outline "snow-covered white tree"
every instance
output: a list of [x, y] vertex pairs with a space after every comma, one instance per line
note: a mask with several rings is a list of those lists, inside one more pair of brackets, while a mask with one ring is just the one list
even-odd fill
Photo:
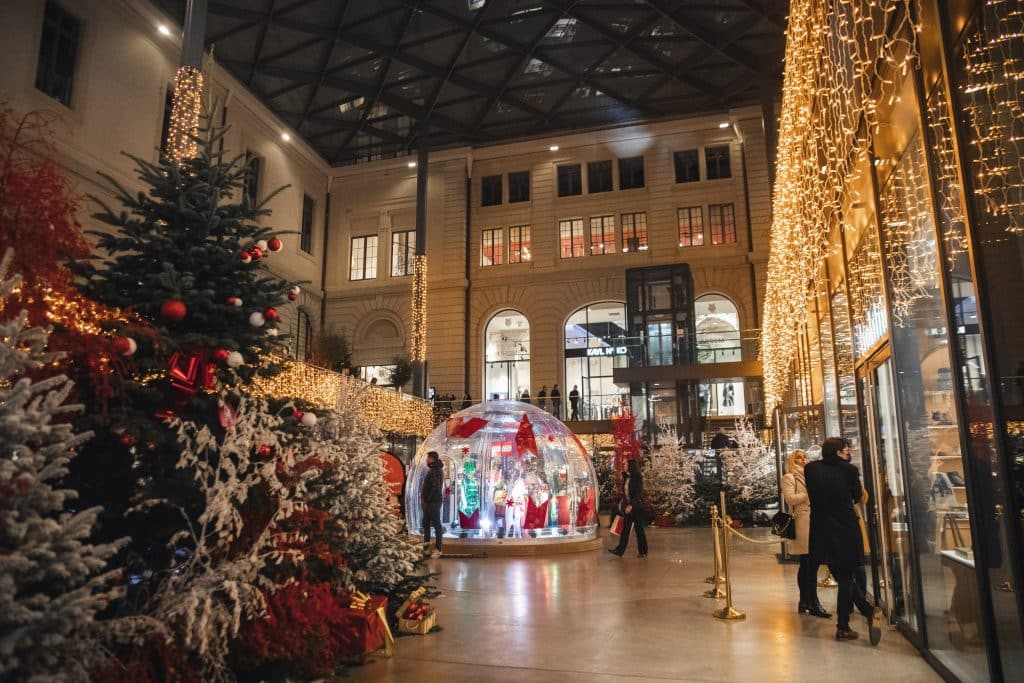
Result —
[[6, 278], [10, 249], [0, 264], [0, 317], [8, 319], [0, 321], [0, 681], [87, 681], [91, 669], [102, 661], [106, 651], [102, 644], [113, 634], [116, 622], [97, 619], [106, 606], [122, 594], [122, 589], [112, 584], [118, 572], [106, 570], [109, 558], [116, 553], [121, 543], [93, 544], [89, 539], [100, 508], [74, 510], [75, 491], [60, 487], [77, 447], [92, 436], [88, 433], [75, 434], [66, 417], [82, 407], [66, 403], [73, 384], [62, 375], [35, 382], [24, 374], [56, 359], [56, 354], [46, 353], [47, 334], [44, 329], [27, 326], [27, 314], [4, 310], [4, 303], [18, 282], [16, 278]]
[[[194, 523], [181, 511], [188, 528], [171, 539], [172, 553], [176, 560], [147, 607], [148, 612], [166, 624], [178, 642], [194, 654], [207, 681], [234, 680], [227, 661], [232, 637], [237, 633], [244, 619], [261, 616], [265, 609], [264, 590], [274, 590], [274, 583], [263, 575], [264, 567], [287, 560], [301, 561], [294, 551], [280, 549], [296, 545], [294, 535], [279, 532], [276, 525], [302, 507], [293, 497], [302, 492], [302, 484], [287, 488], [278, 479], [279, 464], [288, 465], [292, 454], [282, 448], [282, 419], [269, 411], [264, 401], [241, 397], [235, 410], [223, 409], [228, 426], [220, 436], [208, 426], [175, 420], [181, 452], [178, 468], [191, 472], [202, 500], [201, 511]], [[259, 514], [246, 514], [258, 496]], [[148, 500], [145, 507], [161, 505], [165, 501]]]
[[677, 437], [673, 428], [663, 428], [659, 439], [660, 447], [653, 450], [643, 472], [644, 486], [656, 514], [667, 514], [672, 516], [677, 524], [681, 523], [693, 514], [698, 504], [697, 494], [694, 489], [694, 480], [696, 465], [694, 458]]
[[384, 468], [381, 456], [383, 441], [379, 428], [365, 418], [361, 406], [368, 385], [354, 378], [343, 377], [336, 406], [320, 420], [314, 433], [299, 436], [293, 447], [300, 466], [303, 457], [316, 459], [316, 468], [309, 471], [302, 500], [310, 507], [326, 511], [339, 524], [332, 540], [333, 549], [345, 559], [345, 567], [339, 568], [338, 578], [345, 587], [369, 592], [390, 593], [413, 575], [421, 558], [418, 547], [409, 541], [403, 531], [404, 521], [399, 514], [384, 478]]
[[757, 508], [767, 505], [778, 497], [778, 475], [776, 461], [770, 448], [764, 444], [750, 420], [746, 418], [738, 418], [735, 423], [735, 437], [738, 447], [723, 450], [721, 458], [723, 471], [722, 473], [730, 514], [734, 516], [744, 515]]

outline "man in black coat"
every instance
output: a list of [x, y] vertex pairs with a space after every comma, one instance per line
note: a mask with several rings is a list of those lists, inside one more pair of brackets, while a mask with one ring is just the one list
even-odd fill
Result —
[[442, 553], [442, 542], [443, 528], [441, 518], [444, 482], [443, 473], [443, 465], [436, 451], [430, 451], [427, 455], [428, 471], [424, 476], [421, 488], [421, 495], [423, 516], [424, 552], [429, 548], [432, 527], [435, 532], [435, 549], [432, 553], [431, 557], [440, 557]]
[[837, 601], [837, 640], [850, 640], [858, 638], [858, 633], [850, 629], [849, 621], [854, 605], [867, 619], [871, 644], [876, 646], [881, 636], [881, 630], [875, 622], [875, 611], [855, 579], [857, 568], [863, 564], [863, 544], [854, 503], [860, 500], [862, 491], [859, 469], [850, 463], [850, 442], [844, 438], [830, 437], [823, 443], [821, 460], [810, 463], [803, 469], [810, 506], [809, 555], [815, 560], [827, 565], [832, 575], [839, 583]]

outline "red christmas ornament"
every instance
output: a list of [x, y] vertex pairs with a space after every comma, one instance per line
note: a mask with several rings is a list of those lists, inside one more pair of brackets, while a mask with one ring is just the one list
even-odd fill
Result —
[[166, 320], [172, 322], [178, 322], [185, 318], [187, 312], [187, 308], [184, 302], [178, 299], [167, 299], [162, 303], [161, 310], [161, 316]]
[[298, 410], [294, 410], [293, 417], [297, 420], [301, 420], [302, 416], [303, 416], [303, 412]]
[[297, 300], [298, 296], [297, 294], [293, 292], [289, 292], [288, 295], [288, 299], [292, 301], [293, 301]]
[[137, 345], [133, 338], [127, 337], [117, 337], [112, 340], [111, 345], [112, 349], [118, 354], [124, 356], [129, 356], [134, 354], [137, 349]]
[[249, 251], [249, 256], [254, 260], [260, 260], [263, 256], [263, 250], [256, 246], [253, 246]]
[[214, 358], [219, 362], [226, 362], [229, 356], [229, 352], [225, 349], [217, 349], [214, 353]]
[[136, 441], [136, 437], [131, 433], [126, 431], [127, 432], [122, 433], [119, 439], [122, 444], [126, 446], [130, 446], [134, 445]]
[[278, 237], [272, 237], [268, 242], [268, 248], [271, 252], [275, 252], [280, 251], [283, 247], [283, 243]]
[[263, 457], [267, 457], [271, 455], [273, 450], [271, 446], [265, 444], [258, 447], [258, 455]]
[[241, 298], [237, 297], [227, 297], [227, 304], [237, 307], [241, 307], [243, 302]]
[[240, 254], [240, 259], [243, 264], [247, 264], [252, 261], [252, 257], [249, 251], [242, 251]]
[[272, 307], [268, 307], [264, 312], [264, 318], [269, 321], [273, 321], [278, 319], [279, 315], [276, 309]]

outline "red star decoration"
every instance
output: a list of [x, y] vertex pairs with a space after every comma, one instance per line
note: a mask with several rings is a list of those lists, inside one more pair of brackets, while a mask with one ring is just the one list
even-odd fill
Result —
[[461, 448], [461, 452], [464, 454], [468, 454], [470, 449], [469, 448], [464, 446], [464, 447]]
[[554, 442], [555, 439], [554, 436], [549, 434], [547, 437], [548, 441], [550, 442]]

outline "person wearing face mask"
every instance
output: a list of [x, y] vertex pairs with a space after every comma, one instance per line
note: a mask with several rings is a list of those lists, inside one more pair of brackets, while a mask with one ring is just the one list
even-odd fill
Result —
[[817, 576], [819, 565], [809, 554], [810, 517], [811, 513], [804, 476], [804, 467], [809, 460], [806, 451], [797, 449], [790, 453], [786, 462], [786, 472], [782, 479], [782, 492], [787, 507], [792, 515], [797, 538], [786, 541], [787, 549], [790, 554], [799, 558], [799, 567], [797, 577], [799, 592], [798, 614], [806, 613], [821, 618], [831, 618], [831, 614], [822, 607], [817, 596]]
[[856, 577], [864, 561], [864, 549], [854, 504], [861, 499], [863, 491], [859, 470], [850, 461], [850, 441], [841, 437], [829, 437], [822, 443], [822, 459], [805, 465], [804, 475], [810, 506], [809, 553], [814, 560], [827, 564], [832, 575], [838, 582], [836, 640], [843, 641], [857, 639], [859, 634], [850, 628], [849, 620], [855, 606], [866, 619], [871, 645], [877, 645], [881, 637], [881, 630], [876, 620], [876, 608], [869, 603]]

